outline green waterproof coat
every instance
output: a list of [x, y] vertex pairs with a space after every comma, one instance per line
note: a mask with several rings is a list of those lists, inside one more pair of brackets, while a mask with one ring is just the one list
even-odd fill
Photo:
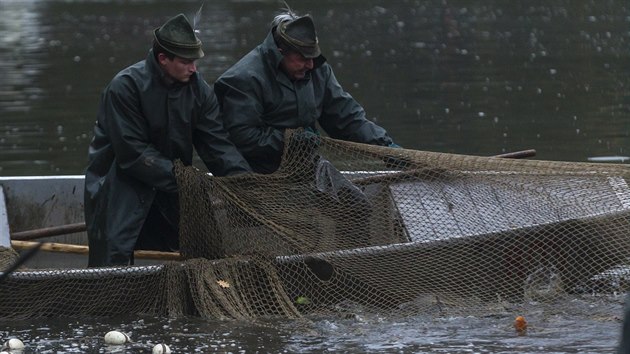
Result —
[[138, 236], [157, 193], [173, 194], [177, 192], [177, 185], [173, 170], [173, 161], [179, 159], [186, 165], [191, 165], [193, 157], [193, 146], [211, 173], [219, 176], [250, 172], [250, 167], [229, 139], [221, 123], [217, 118], [219, 108], [213, 90], [198, 73], [194, 74], [188, 83], [168, 83], [151, 50], [146, 59], [125, 69], [116, 75], [102, 93], [93, 139], [89, 147], [89, 164], [86, 171], [85, 186], [85, 216], [89, 241], [89, 266], [103, 266], [129, 263]]
[[377, 145], [389, 146], [393, 142], [384, 129], [367, 119], [363, 108], [351, 95], [345, 92], [335, 77], [332, 69], [322, 55], [314, 60], [314, 67], [303, 80], [291, 81], [279, 67], [282, 57], [270, 32], [262, 44], [255, 48], [224, 73], [213, 85], [221, 107], [221, 116], [225, 126], [235, 144], [253, 169], [259, 173], [270, 173], [278, 169], [284, 145], [283, 138], [284, 130], [288, 128], [310, 127], [315, 128], [316, 121], [333, 138]]

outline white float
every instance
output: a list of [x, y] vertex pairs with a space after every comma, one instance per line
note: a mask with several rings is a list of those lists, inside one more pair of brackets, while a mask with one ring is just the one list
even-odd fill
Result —
[[110, 331], [105, 334], [104, 339], [104, 340], [106, 344], [115, 345], [121, 345], [127, 343], [131, 341], [130, 337], [126, 334], [119, 331]]
[[158, 344], [154, 346], [152, 352], [154, 354], [171, 354], [171, 351], [168, 345], [164, 344]]

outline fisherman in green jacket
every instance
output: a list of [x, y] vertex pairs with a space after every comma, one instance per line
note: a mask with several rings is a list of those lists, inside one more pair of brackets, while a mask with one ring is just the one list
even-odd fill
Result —
[[85, 186], [85, 216], [89, 241], [89, 266], [126, 265], [133, 262], [133, 249], [149, 249], [167, 251], [178, 249], [178, 190], [172, 162], [178, 158], [186, 165], [192, 165], [193, 147], [211, 173], [220, 176], [251, 172], [249, 165], [230, 140], [221, 122], [217, 118], [219, 107], [212, 89], [196, 70], [196, 60], [204, 56], [202, 44], [184, 15], [179, 14], [154, 31], [153, 47], [146, 59], [123, 70], [114, 77], [102, 94], [92, 141], [89, 147], [89, 164], [86, 171]]
[[369, 223], [372, 207], [369, 199], [362, 190], [348, 180], [328, 161], [317, 155], [317, 145], [309, 142], [317, 139], [317, 124], [332, 138], [376, 145], [398, 147], [383, 128], [368, 120], [362, 106], [341, 87], [320, 49], [314, 23], [310, 16], [298, 16], [289, 10], [274, 18], [266, 39], [225, 72], [214, 84], [215, 92], [221, 106], [221, 116], [232, 140], [256, 173], [271, 174], [279, 168], [284, 148], [284, 133], [286, 129], [304, 128], [305, 132], [300, 140], [308, 142], [298, 148], [312, 151], [302, 157], [313, 161], [311, 178], [315, 183], [316, 189], [314, 193], [323, 212], [345, 227], [339, 227], [339, 240], [348, 247], [369, 245]]
[[317, 132], [316, 122], [332, 138], [377, 145], [398, 147], [383, 128], [368, 120], [362, 106], [342, 88], [335, 76], [331, 67], [321, 53], [313, 20], [308, 15], [300, 17], [288, 11], [275, 17], [265, 40], [225, 72], [214, 84], [215, 92], [221, 105], [221, 116], [231, 138], [254, 170], [259, 173], [273, 173], [279, 166], [284, 145], [284, 129], [304, 128], [308, 131]]

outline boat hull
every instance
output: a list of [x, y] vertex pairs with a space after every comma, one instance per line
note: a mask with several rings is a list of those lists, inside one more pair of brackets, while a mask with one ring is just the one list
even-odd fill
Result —
[[[3, 285], [8, 291], [0, 294], [0, 317], [15, 318], [46, 316], [108, 316], [127, 313], [147, 313], [156, 315], [199, 314], [210, 317], [245, 317], [234, 304], [265, 304], [248, 306], [249, 315], [294, 315], [298, 313], [317, 312], [340, 303], [353, 303], [389, 311], [402, 310], [411, 306], [441, 306], [445, 303], [498, 300], [521, 301], [533, 292], [532, 278], [545, 271], [559, 279], [558, 293], [592, 290], [592, 280], [606, 270], [625, 262], [630, 252], [630, 189], [621, 178], [608, 176], [564, 179], [560, 176], [532, 176], [527, 183], [544, 186], [546, 195], [537, 199], [502, 192], [510, 183], [494, 185], [483, 177], [471, 188], [471, 179], [427, 180], [411, 186], [402, 183], [389, 186], [394, 207], [405, 231], [407, 242], [324, 252], [256, 259], [246, 256], [215, 260], [193, 260], [171, 262], [151, 260], [134, 266], [109, 268], [86, 268], [87, 255], [46, 252], [37, 255], [24, 269], [9, 276]], [[4, 196], [5, 229], [19, 231], [82, 221], [82, 178], [75, 176], [53, 178], [0, 178], [0, 186]], [[575, 189], [582, 204], [570, 208], [561, 203], [572, 198], [565, 193], [558, 196], [555, 187], [569, 182], [597, 192], [585, 195], [582, 188]], [[87, 243], [83, 232], [47, 238], [40, 241]], [[236, 278], [261, 278], [244, 288]], [[426, 213], [422, 218], [414, 217], [413, 211], [419, 204]], [[603, 198], [607, 198], [607, 209], [601, 209], [594, 205]], [[1, 236], [5, 245], [10, 242], [10, 233], [6, 230]], [[519, 211], [512, 214], [502, 213], [499, 207]], [[531, 200], [538, 200], [534, 208], [529, 204]], [[199, 307], [200, 298], [207, 304]]]

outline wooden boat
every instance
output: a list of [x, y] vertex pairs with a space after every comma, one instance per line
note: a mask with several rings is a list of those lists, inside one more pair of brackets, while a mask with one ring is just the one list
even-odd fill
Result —
[[[493, 182], [493, 173], [474, 172], [462, 178], [416, 181], [411, 185], [403, 181], [388, 187], [407, 237], [405, 242], [310, 254], [275, 257], [279, 277], [285, 280], [286, 293], [291, 297], [300, 296], [319, 304], [330, 304], [349, 300], [389, 308], [398, 308], [427, 294], [485, 300], [498, 297], [522, 297], [524, 288], [534, 275], [551, 268], [561, 276], [563, 291], [582, 291], [595, 276], [626, 261], [630, 253], [630, 188], [622, 176], [599, 174], [513, 174], [520, 187], [514, 190], [509, 173], [503, 173], [500, 183]], [[0, 246], [27, 249], [32, 245], [10, 239], [12, 235], [64, 225], [80, 224], [83, 218], [83, 176], [0, 177]], [[60, 277], [97, 280], [111, 274], [112, 269], [87, 269], [86, 233], [80, 231], [36, 240], [55, 243], [44, 248], [24, 266], [32, 270], [12, 275], [14, 282]], [[125, 276], [150, 275], [162, 272], [164, 261], [177, 259], [176, 255], [150, 254], [126, 271]], [[295, 277], [309, 280], [305, 282], [290, 281]], [[5, 307], [0, 296], [0, 315]], [[79, 248], [68, 248], [67, 244], [76, 244]], [[244, 268], [252, 265], [246, 261], [242, 261]], [[426, 213], [419, 218], [418, 209]]]
[[[519, 176], [519, 183], [541, 186], [534, 189], [524, 190], [517, 197], [501, 190], [511, 186], [498, 185], [492, 181], [478, 179], [474, 189], [464, 180], [413, 182], [413, 188], [404, 182], [390, 186], [390, 191], [396, 203], [398, 212], [404, 224], [409, 243], [426, 243], [480, 235], [489, 235], [510, 230], [526, 229], [595, 218], [630, 211], [630, 189], [623, 178], [613, 176], [597, 177], [596, 185], [590, 175], [584, 178], [557, 176], [541, 176], [534, 174], [528, 177]], [[28, 268], [81, 268], [87, 266], [87, 237], [83, 220], [83, 175], [58, 176], [0, 177], [0, 246], [9, 247], [13, 246], [18, 250], [29, 249], [34, 243], [27, 240], [47, 243], [40, 254], [28, 262]], [[542, 198], [570, 183], [576, 192], [582, 194], [579, 204], [569, 195], [533, 205], [530, 201]], [[162, 261], [179, 259], [175, 253], [145, 252], [138, 257], [142, 263], [158, 264]], [[607, 203], [607, 210], [601, 210], [600, 201], [607, 197], [617, 200], [616, 204]], [[417, 210], [422, 210], [421, 222], [418, 217]], [[542, 189], [546, 189], [545, 194], [535, 195]], [[410, 206], [414, 206], [412, 215]], [[414, 190], [420, 193], [409, 193]], [[64, 257], [54, 257], [60, 254]]]
[[[14, 246], [17, 250], [27, 249], [34, 246], [32, 240], [46, 243], [38, 257], [28, 261], [28, 268], [79, 268], [87, 266], [87, 236], [85, 232], [83, 204], [84, 175], [62, 175], [60, 176], [28, 176], [0, 177], [0, 246], [9, 247]], [[136, 258], [142, 264], [146, 263], [154, 264], [164, 260], [176, 260], [179, 256], [172, 254], [141, 252]], [[535, 150], [524, 150], [495, 156], [503, 158], [527, 158], [535, 155]], [[413, 233], [420, 233], [424, 231], [410, 226], [411, 242], [416, 238]], [[401, 187], [391, 189], [394, 195], [401, 194]], [[398, 195], [401, 201], [414, 203], [414, 200], [406, 201], [404, 196]], [[398, 208], [405, 217], [405, 207]], [[407, 220], [407, 223], [413, 224], [413, 220]], [[503, 226], [497, 226], [498, 231]], [[63, 253], [63, 257], [57, 256]]]

